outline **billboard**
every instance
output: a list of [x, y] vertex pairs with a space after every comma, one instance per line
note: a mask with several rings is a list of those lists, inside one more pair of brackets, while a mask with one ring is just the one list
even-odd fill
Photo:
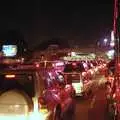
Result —
[[2, 48], [3, 56], [8, 57], [13, 57], [17, 55], [17, 45], [3, 45]]

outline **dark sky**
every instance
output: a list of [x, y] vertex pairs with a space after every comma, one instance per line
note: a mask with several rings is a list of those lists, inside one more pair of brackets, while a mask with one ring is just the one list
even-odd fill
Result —
[[49, 0], [49, 2], [46, 0], [20, 0], [10, 1], [11, 0], [0, 3], [0, 31], [5, 31], [8, 29], [20, 29], [23, 34], [25, 39], [29, 44], [30, 46], [34, 46], [44, 40], [51, 39], [54, 37], [56, 37], [70, 41], [75, 41], [74, 43], [78, 44], [88, 43], [88, 44], [93, 42], [93, 41], [101, 39], [108, 35], [110, 35], [110, 32], [112, 28], [113, 16], [113, 5], [114, 7], [113, 1], [115, 0], [96, 0], [96, 2], [92, 0], [89, 2], [86, 0], [85, 2], [81, 2], [81, 0], [61, 1], [57, 0], [53, 2]]

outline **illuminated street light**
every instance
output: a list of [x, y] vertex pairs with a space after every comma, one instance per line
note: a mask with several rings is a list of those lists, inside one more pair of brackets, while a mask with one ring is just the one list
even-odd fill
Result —
[[113, 59], [115, 52], [115, 50], [113, 49], [111, 50], [110, 50], [106, 53], [109, 59]]
[[106, 45], [108, 41], [108, 39], [106, 37], [104, 40], [104, 45]]

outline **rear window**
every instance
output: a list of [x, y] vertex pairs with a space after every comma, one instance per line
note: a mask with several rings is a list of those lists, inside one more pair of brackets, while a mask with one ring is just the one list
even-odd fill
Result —
[[85, 67], [84, 67], [83, 63], [80, 62], [80, 63], [71, 64], [73, 63], [69, 64], [67, 64], [65, 65], [64, 72], [81, 72], [85, 71]]
[[80, 77], [81, 79], [80, 74], [64, 74], [65, 78], [66, 78], [66, 82], [69, 84], [73, 83], [73, 82], [75, 83], [78, 82], [76, 83], [80, 82]]
[[80, 83], [80, 80], [79, 79], [76, 79], [72, 80], [72, 83]]
[[0, 91], [2, 92], [13, 89], [21, 90], [28, 94], [31, 98], [32, 97], [34, 96], [34, 91], [35, 93], [34, 88], [34, 84], [33, 75], [31, 74], [4, 74], [0, 75]]

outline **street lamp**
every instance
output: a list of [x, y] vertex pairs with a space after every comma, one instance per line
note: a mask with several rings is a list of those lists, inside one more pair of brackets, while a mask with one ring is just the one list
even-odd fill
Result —
[[107, 37], [106, 39], [105, 37], [104, 42], [105, 47], [108, 41]]

